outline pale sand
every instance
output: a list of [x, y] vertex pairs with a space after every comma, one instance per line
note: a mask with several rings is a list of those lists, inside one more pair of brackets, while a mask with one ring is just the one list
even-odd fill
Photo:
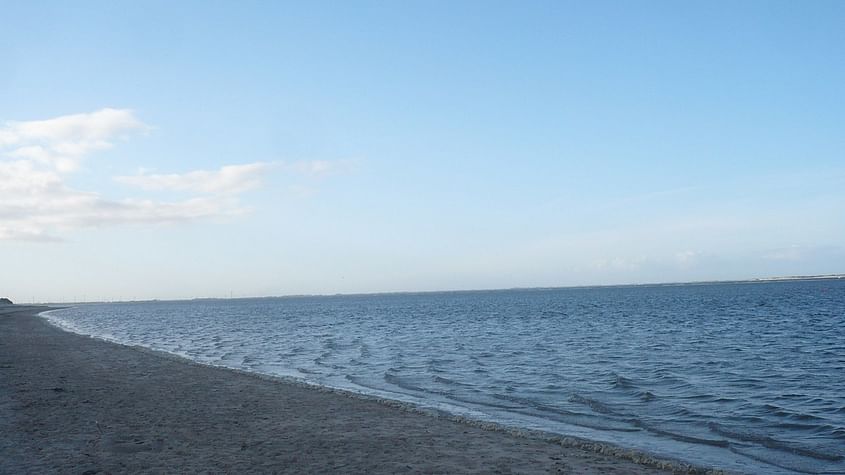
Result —
[[[672, 473], [669, 465], [617, 449], [579, 447], [523, 436], [415, 412], [392, 405], [181, 360], [146, 350], [119, 345], [58, 330], [35, 314], [44, 308], [0, 308], [0, 473], [124, 473], [128, 472], [207, 473], [552, 473]], [[673, 466], [678, 471], [692, 471], [689, 467]]]

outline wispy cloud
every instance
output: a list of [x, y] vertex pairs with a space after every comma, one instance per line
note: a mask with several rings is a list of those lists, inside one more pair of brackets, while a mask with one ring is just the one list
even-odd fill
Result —
[[760, 257], [764, 260], [768, 261], [793, 262], [805, 262], [832, 256], [842, 256], [843, 252], [843, 247], [836, 245], [804, 245], [794, 244], [789, 246], [767, 250], [763, 252]]
[[356, 165], [356, 160], [301, 160], [292, 162], [279, 162], [276, 165], [284, 170], [311, 177], [320, 178], [330, 175], [345, 173], [352, 169]]
[[110, 201], [94, 191], [75, 190], [66, 183], [67, 177], [79, 168], [84, 158], [94, 152], [112, 147], [116, 141], [150, 129], [128, 109], [103, 109], [90, 113], [69, 115], [46, 120], [23, 122], [8, 122], [0, 126], [0, 240], [54, 241], [60, 239], [56, 233], [79, 228], [132, 223], [154, 224], [180, 222], [213, 217], [237, 215], [245, 212], [236, 195], [258, 185], [265, 165], [260, 163], [224, 166], [215, 171], [198, 170], [179, 175], [141, 175], [118, 178], [121, 182], [151, 189], [174, 189], [187, 191], [199, 196], [172, 202], [132, 198]]
[[621, 271], [637, 271], [642, 265], [648, 261], [647, 257], [643, 256], [630, 257], [632, 258], [625, 257], [603, 258], [594, 261], [592, 266], [597, 270], [604, 271], [604, 270]]
[[[213, 194], [237, 194], [258, 187], [267, 173], [274, 171], [285, 173], [291, 176], [299, 176], [314, 179], [320, 179], [331, 175], [344, 173], [352, 168], [353, 162], [349, 160], [302, 160], [296, 161], [257, 162], [237, 165], [227, 165], [215, 170], [196, 170], [182, 173], [162, 174], [154, 173], [150, 170], [140, 170], [136, 175], [115, 176], [114, 180], [123, 184], [150, 191], [174, 191]], [[316, 191], [315, 186], [296, 183], [288, 187], [299, 196], [312, 196]]]
[[269, 164], [257, 162], [248, 164], [224, 166], [217, 170], [196, 170], [181, 174], [151, 174], [143, 172], [132, 176], [119, 176], [114, 178], [118, 182], [148, 190], [161, 190], [186, 191], [204, 193], [236, 194], [260, 186], [262, 175], [268, 170]]

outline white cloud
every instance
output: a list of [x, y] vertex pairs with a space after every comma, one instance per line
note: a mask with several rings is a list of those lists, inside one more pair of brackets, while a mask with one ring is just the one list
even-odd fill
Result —
[[302, 160], [298, 161], [280, 164], [282, 168], [300, 174], [315, 177], [323, 177], [332, 174], [343, 173], [349, 171], [354, 165], [354, 160]]
[[[326, 160], [304, 160], [293, 162], [275, 162], [271, 163], [257, 162], [246, 164], [224, 166], [217, 170], [197, 170], [179, 174], [157, 174], [145, 169], [139, 170], [136, 175], [118, 176], [114, 178], [117, 182], [147, 190], [156, 191], [160, 190], [205, 193], [236, 194], [255, 188], [261, 184], [262, 177], [269, 171], [274, 169], [319, 178], [332, 174], [346, 172], [350, 167], [352, 162], [345, 160], [330, 161]], [[307, 195], [313, 195], [315, 191], [314, 187], [297, 184], [290, 187], [300, 191], [307, 190]]]
[[198, 170], [180, 174], [150, 174], [143, 172], [133, 176], [121, 176], [115, 177], [115, 181], [149, 190], [163, 190], [186, 191], [202, 193], [217, 193], [230, 194], [239, 193], [256, 187], [260, 184], [263, 173], [267, 171], [269, 164], [257, 162], [243, 165], [232, 165], [224, 166], [215, 171], [203, 170]]
[[62, 172], [69, 172], [75, 170], [84, 156], [94, 151], [110, 148], [116, 138], [124, 138], [131, 133], [150, 129], [136, 118], [131, 110], [106, 108], [90, 113], [68, 115], [46, 120], [18, 122], [8, 122], [0, 126], [0, 148], [7, 157], [32, 160]]
[[59, 175], [53, 172], [34, 169], [31, 162], [22, 161], [0, 162], [0, 239], [57, 240], [51, 232], [118, 224], [154, 224], [182, 222], [206, 218], [237, 215], [245, 211], [235, 197], [227, 195], [207, 195], [174, 202], [133, 199], [109, 200], [104, 198], [97, 193], [75, 190], [65, 185]]
[[92, 113], [70, 115], [42, 121], [8, 122], [0, 126], [0, 240], [12, 239], [38, 241], [59, 240], [55, 233], [80, 228], [119, 224], [161, 224], [240, 214], [246, 211], [237, 200], [236, 194], [258, 185], [260, 174], [266, 166], [260, 163], [225, 166], [217, 171], [195, 171], [180, 175], [142, 175], [121, 178], [123, 182], [155, 189], [162, 188], [179, 189], [201, 195], [173, 202], [129, 198], [117, 200], [106, 199], [96, 192], [76, 190], [65, 183], [66, 178], [79, 167], [86, 156], [95, 151], [110, 148], [116, 140], [128, 138], [129, 134], [150, 129], [126, 109], [103, 109]]

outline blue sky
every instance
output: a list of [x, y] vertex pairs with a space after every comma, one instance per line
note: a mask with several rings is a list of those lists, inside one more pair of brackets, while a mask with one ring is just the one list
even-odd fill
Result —
[[0, 256], [0, 292], [21, 300], [113, 299], [488, 288], [681, 281], [845, 272], [845, 5], [841, 2], [749, 2], [20, 2], [5, 3], [0, 24]]

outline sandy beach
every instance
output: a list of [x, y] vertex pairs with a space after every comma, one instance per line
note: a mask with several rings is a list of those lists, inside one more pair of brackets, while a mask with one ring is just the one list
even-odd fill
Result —
[[126, 473], [130, 472], [295, 473], [671, 473], [700, 471], [627, 452], [565, 440], [543, 440], [424, 414], [393, 405], [215, 367], [200, 365], [142, 349], [123, 346], [66, 332], [52, 326], [36, 315], [45, 308], [14, 306], [0, 311], [0, 473]]

